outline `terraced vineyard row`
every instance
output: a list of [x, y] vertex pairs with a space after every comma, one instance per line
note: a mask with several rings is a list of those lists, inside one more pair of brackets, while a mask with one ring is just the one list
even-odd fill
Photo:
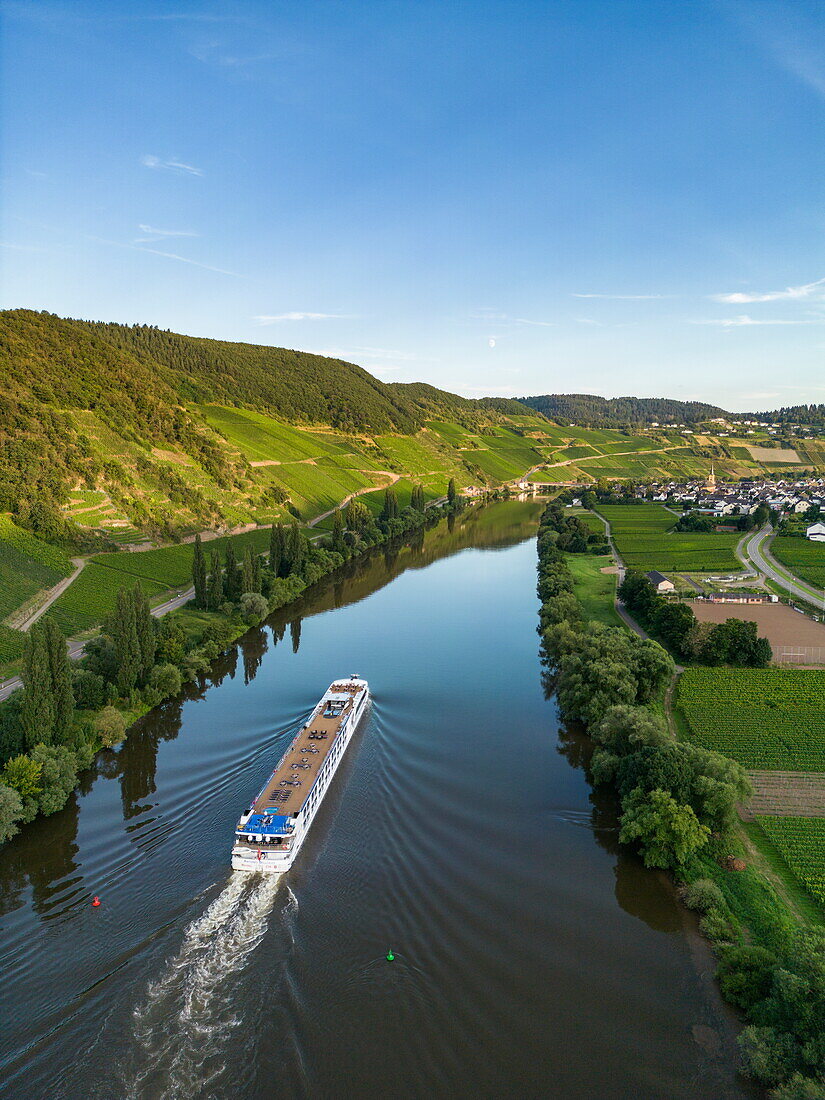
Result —
[[825, 818], [758, 816], [756, 820], [797, 878], [817, 901], [825, 904]]

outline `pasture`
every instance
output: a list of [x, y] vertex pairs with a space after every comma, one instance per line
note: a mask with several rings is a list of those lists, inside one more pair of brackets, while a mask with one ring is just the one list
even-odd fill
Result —
[[703, 747], [730, 756], [747, 768], [772, 770], [825, 771], [825, 739], [822, 716], [825, 711], [825, 677], [813, 670], [767, 669], [688, 668], [678, 680], [678, 706], [687, 724], [690, 740]]

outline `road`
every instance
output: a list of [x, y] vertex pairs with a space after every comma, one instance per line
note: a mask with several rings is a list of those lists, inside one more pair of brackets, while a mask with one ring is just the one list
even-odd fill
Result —
[[769, 553], [769, 542], [773, 534], [773, 528], [769, 524], [745, 538], [740, 545], [744, 556], [753, 568], [778, 584], [792, 595], [818, 606], [825, 606], [825, 591], [807, 583], [794, 576], [784, 565], [780, 565]]

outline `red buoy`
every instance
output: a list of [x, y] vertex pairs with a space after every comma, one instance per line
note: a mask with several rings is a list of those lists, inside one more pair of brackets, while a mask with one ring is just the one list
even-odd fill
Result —
[[99, 907], [101, 904], [100, 900], [98, 896], [93, 897], [92, 906], [95, 907]]

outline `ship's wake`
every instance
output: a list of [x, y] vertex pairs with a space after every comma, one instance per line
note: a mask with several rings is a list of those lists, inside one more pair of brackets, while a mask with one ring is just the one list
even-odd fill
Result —
[[[136, 1047], [136, 1064], [124, 1069], [130, 1079], [124, 1083], [127, 1096], [136, 1098], [159, 1095], [171, 1098], [210, 1095], [210, 1086], [222, 1073], [227, 1042], [243, 1021], [243, 999], [233, 999], [234, 979], [243, 969], [249, 957], [264, 936], [280, 884], [280, 876], [235, 872], [222, 892], [186, 930], [179, 953], [167, 962], [163, 976], [149, 984], [144, 998], [133, 1014], [133, 1031]], [[298, 904], [287, 886], [287, 907]]]

